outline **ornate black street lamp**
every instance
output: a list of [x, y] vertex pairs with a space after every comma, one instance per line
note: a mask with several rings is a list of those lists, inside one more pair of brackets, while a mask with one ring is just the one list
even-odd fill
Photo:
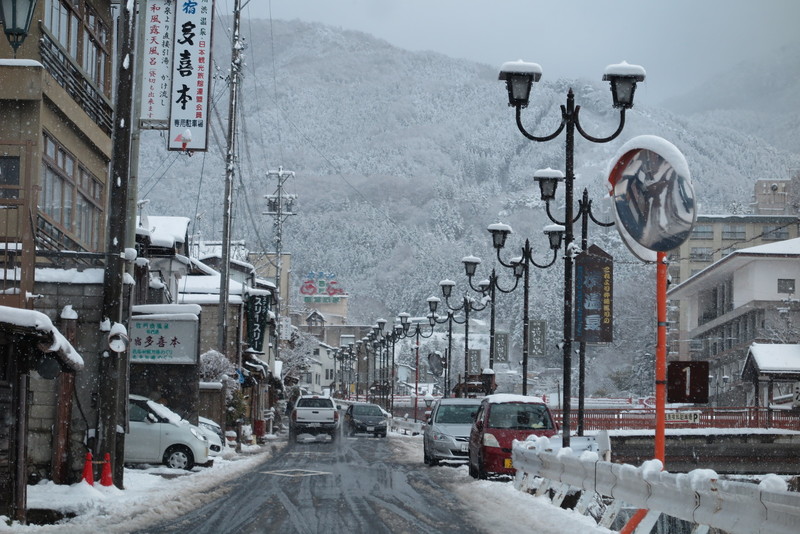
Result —
[[566, 247], [564, 277], [563, 360], [564, 399], [563, 406], [563, 446], [569, 446], [570, 441], [572, 324], [573, 276], [573, 223], [577, 220], [573, 212], [574, 158], [574, 135], [576, 130], [585, 139], [594, 143], [606, 143], [618, 137], [624, 128], [626, 110], [632, 107], [636, 84], [645, 79], [645, 71], [641, 66], [624, 63], [607, 66], [603, 79], [610, 82], [614, 107], [620, 110], [619, 124], [617, 129], [611, 136], [600, 138], [591, 136], [583, 130], [579, 120], [580, 106], [575, 106], [572, 88], [568, 90], [566, 106], [561, 106], [561, 123], [553, 133], [545, 136], [537, 136], [530, 133], [524, 128], [521, 119], [521, 110], [528, 106], [532, 84], [541, 78], [542, 70], [539, 64], [520, 61], [504, 63], [498, 78], [505, 81], [509, 98], [509, 106], [515, 107], [517, 125], [519, 130], [527, 139], [538, 142], [550, 141], [566, 130], [565, 157], [566, 176], [565, 181], [566, 191], [564, 224], [565, 234], [564, 238]]
[[415, 366], [415, 373], [414, 412], [415, 422], [418, 417], [419, 377], [419, 357], [420, 337], [425, 338], [430, 338], [433, 334], [435, 323], [432, 313], [428, 315], [430, 330], [427, 335], [423, 334], [421, 327], [419, 322], [415, 322], [415, 328], [413, 332], [410, 331], [411, 322], [409, 313], [405, 313], [398, 314], [402, 330], [402, 338], [406, 338], [415, 337], [415, 357], [416, 361]]
[[504, 267], [513, 269], [517, 280], [523, 276], [523, 347], [522, 370], [522, 394], [527, 396], [527, 384], [529, 353], [529, 315], [530, 271], [531, 266], [542, 269], [552, 266], [557, 258], [557, 252], [560, 248], [563, 234], [563, 227], [556, 225], [547, 226], [544, 231], [548, 238], [550, 249], [554, 255], [548, 264], [538, 264], [533, 257], [533, 250], [527, 238], [522, 249], [522, 255], [514, 258], [509, 262], [504, 262], [500, 255], [500, 251], [504, 248], [508, 235], [512, 233], [512, 228], [506, 224], [497, 223], [489, 226], [488, 230], [492, 236], [492, 242], [495, 249], [498, 262]]
[[465, 340], [464, 359], [464, 382], [462, 390], [463, 396], [467, 397], [467, 377], [469, 374], [469, 319], [471, 311], [483, 311], [488, 306], [488, 302], [481, 305], [476, 305], [474, 299], [465, 295], [460, 305], [456, 306], [452, 306], [449, 301], [455, 282], [446, 279], [440, 282], [440, 286], [442, 294], [445, 299], [445, 304], [449, 310], [454, 312], [463, 311], [465, 316], [464, 323], [464, 336]]
[[478, 287], [474, 286], [472, 280], [475, 275], [478, 266], [481, 262], [480, 258], [473, 256], [469, 256], [462, 259], [469, 285], [474, 290], [490, 297], [490, 336], [489, 359], [489, 368], [494, 370], [495, 348], [496, 322], [496, 293], [498, 290], [503, 293], [511, 293], [517, 288], [520, 276], [515, 276], [514, 285], [508, 289], [503, 289], [499, 284], [495, 268], [492, 269], [489, 279], [482, 280], [478, 283]]
[[465, 324], [465, 319], [459, 320], [455, 318], [453, 310], [447, 309], [447, 316], [441, 319], [436, 314], [438, 305], [441, 301], [438, 297], [432, 296], [427, 299], [430, 312], [436, 324], [441, 324], [448, 323], [448, 347], [446, 353], [444, 375], [445, 388], [444, 397], [449, 397], [452, 390], [450, 386], [452, 346], [452, 333], [453, 323], [460, 324]]
[[0, 21], [4, 28], [4, 32], [13, 50], [14, 58], [16, 58], [17, 49], [19, 48], [27, 36], [29, 31], [37, 0], [0, 0]]

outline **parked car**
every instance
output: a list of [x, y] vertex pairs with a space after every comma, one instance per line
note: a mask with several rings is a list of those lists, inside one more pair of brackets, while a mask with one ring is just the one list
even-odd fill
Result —
[[221, 453], [224, 442], [224, 434], [220, 426], [215, 421], [201, 416], [198, 419], [198, 426], [209, 441], [209, 454], [212, 456], [216, 456]]
[[508, 394], [487, 395], [482, 401], [470, 433], [469, 446], [469, 474], [475, 478], [485, 478], [490, 474], [514, 475], [515, 470], [512, 464], [511, 449], [513, 440], [524, 440], [531, 435], [551, 437], [558, 433], [558, 429], [548, 408], [541, 398], [536, 397]]
[[370, 403], [356, 403], [349, 406], [344, 414], [345, 428], [348, 435], [352, 436], [358, 433], [368, 433], [383, 437], [387, 437], [387, 416], [380, 406]]
[[429, 465], [437, 465], [441, 460], [452, 461], [467, 461], [469, 438], [474, 419], [482, 399], [470, 398], [443, 398], [436, 401], [431, 410], [431, 415], [426, 424], [423, 434], [424, 464]]
[[129, 424], [130, 430], [125, 439], [125, 453], [124, 458], [126, 463], [163, 463], [169, 467], [190, 470], [196, 465], [207, 464], [209, 460], [209, 442], [199, 427], [191, 424], [166, 407], [145, 397], [137, 395], [129, 395]]

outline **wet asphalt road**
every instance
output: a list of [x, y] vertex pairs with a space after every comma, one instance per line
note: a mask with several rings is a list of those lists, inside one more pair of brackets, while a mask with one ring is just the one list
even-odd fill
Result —
[[340, 436], [335, 442], [292, 443], [246, 475], [226, 483], [224, 488], [218, 488], [224, 495], [175, 520], [147, 529], [148, 533], [263, 533], [267, 532], [312, 534], [321, 533], [455, 533], [478, 532], [467, 511], [449, 491], [448, 469], [428, 468], [422, 462], [421, 441], [418, 461], [411, 462], [393, 453], [392, 438], [377, 438], [365, 436], [347, 437]]

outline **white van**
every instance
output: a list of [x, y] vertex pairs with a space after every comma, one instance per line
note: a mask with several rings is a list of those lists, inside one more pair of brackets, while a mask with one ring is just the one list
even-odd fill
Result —
[[129, 395], [129, 421], [130, 431], [125, 438], [125, 463], [162, 463], [171, 468], [191, 470], [195, 465], [206, 464], [209, 460], [209, 442], [201, 430], [164, 406], [145, 397], [137, 395]]

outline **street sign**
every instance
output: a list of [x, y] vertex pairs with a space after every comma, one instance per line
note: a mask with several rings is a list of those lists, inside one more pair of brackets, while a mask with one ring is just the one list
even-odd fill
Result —
[[508, 333], [504, 332], [496, 332], [494, 338], [494, 363], [504, 363], [508, 361]]
[[576, 279], [575, 288], [575, 322], [576, 328], [575, 337], [577, 341], [592, 343], [609, 343], [613, 341], [613, 258], [599, 247], [592, 244], [588, 249], [578, 254], [575, 264]]
[[695, 424], [700, 422], [700, 411], [684, 411], [680, 412], [667, 412], [665, 415], [665, 420], [668, 422], [672, 422], [693, 423]]
[[529, 321], [529, 356], [545, 356], [546, 325], [546, 321], [536, 320], [534, 321]]
[[482, 370], [481, 365], [481, 349], [469, 349], [468, 360], [468, 373], [471, 375], [477, 375], [481, 374]]
[[667, 374], [667, 403], [708, 403], [708, 391], [709, 361], [675, 361], [668, 363]]

